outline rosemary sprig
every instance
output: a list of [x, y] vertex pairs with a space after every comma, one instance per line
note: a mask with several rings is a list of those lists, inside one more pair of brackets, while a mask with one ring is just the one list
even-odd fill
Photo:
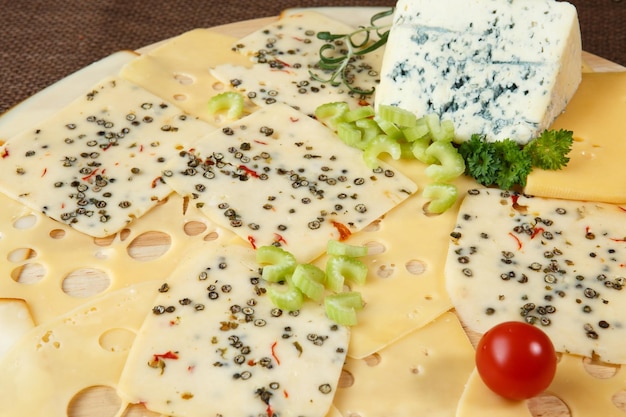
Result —
[[[370, 95], [374, 93], [375, 88], [368, 90], [363, 90], [353, 86], [349, 78], [349, 70], [356, 57], [371, 53], [386, 44], [389, 35], [390, 25], [378, 26], [377, 21], [393, 14], [394, 8], [377, 13], [371, 17], [369, 26], [362, 26], [353, 32], [345, 34], [334, 34], [327, 31], [317, 32], [317, 38], [327, 42], [320, 48], [319, 53], [320, 59], [318, 63], [319, 69], [326, 71], [331, 71], [330, 77], [325, 79], [319, 76], [312, 71], [309, 71], [311, 77], [317, 81], [337, 86], [343, 83], [351, 92], [362, 95]], [[346, 45], [339, 56], [331, 54], [337, 50], [336, 41], [343, 41], [342, 46]], [[377, 39], [372, 41], [372, 35], [373, 31], [377, 35]], [[362, 36], [362, 40], [357, 40]]]

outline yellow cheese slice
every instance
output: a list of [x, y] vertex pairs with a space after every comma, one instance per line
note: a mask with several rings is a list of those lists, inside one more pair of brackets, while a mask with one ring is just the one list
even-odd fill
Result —
[[5, 278], [0, 281], [0, 294], [4, 297], [18, 298], [26, 301], [36, 324], [44, 323], [76, 307], [100, 294], [122, 288], [130, 284], [151, 280], [164, 280], [176, 264], [171, 260], [179, 259], [187, 250], [210, 244], [212, 240], [228, 241], [235, 235], [214, 225], [194, 207], [186, 207], [185, 200], [174, 194], [137, 221], [131, 227], [107, 239], [95, 239], [78, 232], [18, 203], [0, 194], [0, 217], [3, 223], [0, 245], [0, 257], [6, 260], [0, 263], [0, 272]]
[[205, 29], [194, 29], [169, 40], [149, 51], [127, 64], [120, 72], [120, 76], [137, 84], [168, 101], [174, 103], [182, 109], [210, 123], [219, 124], [220, 120], [208, 113], [208, 101], [215, 95], [222, 92], [228, 87], [210, 74], [209, 69], [217, 65], [228, 63], [249, 67], [251, 63], [247, 57], [232, 51], [231, 46], [237, 39]]
[[97, 386], [115, 387], [134, 337], [145, 317], [159, 284], [150, 281], [105, 295], [28, 332], [2, 359], [0, 366], [5, 377], [0, 380], [0, 417], [31, 416], [61, 416], [66, 414], [72, 399], [86, 388]]
[[550, 415], [619, 417], [624, 415], [625, 410], [623, 401], [624, 393], [626, 389], [626, 377], [623, 373], [621, 367], [609, 368], [600, 364], [600, 368], [579, 356], [564, 354], [560, 357], [555, 378], [544, 394], [527, 401], [511, 401], [504, 399], [491, 391], [483, 382], [476, 371], [472, 372], [464, 392], [459, 402], [456, 417], [470, 417], [478, 415], [488, 417], [522, 417], [539, 416], [546, 412]]
[[[450, 232], [454, 227], [459, 203], [441, 215], [431, 216], [424, 213], [424, 206], [429, 201], [419, 191], [360, 232], [353, 235], [345, 242], [354, 245], [364, 245], [369, 247], [369, 255], [360, 259], [368, 265], [368, 277], [365, 285], [353, 285], [352, 289], [361, 293], [367, 306], [358, 315], [359, 324], [352, 329], [348, 356], [356, 358], [362, 358], [375, 352], [414, 330], [427, 324], [452, 307], [443, 279], [447, 244]], [[387, 161], [420, 186], [430, 183], [425, 173], [426, 165], [413, 160]], [[475, 186], [474, 182], [462, 176], [454, 182], [461, 194]], [[315, 262], [321, 267], [325, 264], [326, 258], [322, 257]]]
[[382, 416], [453, 416], [467, 380], [474, 367], [474, 350], [454, 313], [448, 312], [439, 317], [432, 323], [411, 333], [380, 351], [364, 359], [356, 359], [348, 358], [344, 367], [343, 383], [338, 391], [334, 401], [335, 407], [345, 416], [375, 417]]
[[584, 73], [580, 86], [565, 110], [552, 125], [551, 129], [564, 129], [573, 131], [575, 139], [567, 166], [558, 171], [551, 171], [536, 169], [529, 175], [525, 192], [532, 195], [566, 199], [620, 203], [626, 202], [626, 176], [624, 172], [623, 156], [626, 152], [626, 75], [626, 71], [613, 73]]
[[34, 323], [27, 305], [24, 300], [18, 299], [12, 299], [2, 298], [0, 301], [0, 360], [6, 352], [10, 350], [13, 345], [26, 333], [34, 327]]

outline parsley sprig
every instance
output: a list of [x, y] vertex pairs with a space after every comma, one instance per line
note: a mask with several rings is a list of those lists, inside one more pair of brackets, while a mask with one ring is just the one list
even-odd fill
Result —
[[484, 135], [473, 135], [470, 140], [463, 142], [457, 149], [466, 162], [466, 174], [472, 177], [479, 183], [486, 186], [494, 185], [501, 189], [511, 189], [517, 185], [525, 187], [527, 177], [534, 168], [549, 170], [558, 170], [566, 166], [570, 158], [566, 155], [570, 152], [573, 141], [573, 132], [561, 129], [562, 130], [545, 130], [541, 135], [522, 147], [515, 142], [509, 139], [493, 142], [486, 141]]
[[[365, 55], [374, 51], [386, 44], [390, 29], [389, 25], [380, 26], [376, 23], [381, 19], [393, 14], [394, 8], [374, 14], [371, 18], [369, 26], [362, 26], [350, 33], [344, 34], [336, 34], [326, 31], [317, 32], [317, 38], [326, 42], [319, 50], [320, 59], [318, 65], [319, 69], [332, 72], [329, 78], [323, 78], [309, 70], [311, 77], [317, 81], [337, 86], [343, 83], [351, 92], [363, 95], [370, 95], [374, 93], [374, 88], [366, 90], [353, 86], [350, 77], [351, 65], [357, 57]], [[371, 38], [374, 32], [377, 38]], [[338, 46], [346, 47], [338, 50]], [[338, 56], [333, 52], [339, 52]]]

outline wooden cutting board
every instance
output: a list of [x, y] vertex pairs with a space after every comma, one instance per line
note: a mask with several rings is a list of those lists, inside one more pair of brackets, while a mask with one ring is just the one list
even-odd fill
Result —
[[[133, 417], [158, 417], [159, 415], [147, 411], [140, 407], [136, 407], [129, 410], [124, 414], [119, 414], [120, 401], [112, 388], [97, 387], [85, 391], [83, 395], [73, 403], [68, 411], [69, 417], [110, 417], [114, 416]], [[276, 17], [263, 18], [233, 23], [212, 28], [212, 30], [235, 37], [241, 37], [276, 20]], [[532, 401], [531, 408], [534, 416], [555, 417], [567, 417], [571, 415], [563, 404], [551, 397], [543, 397]], [[617, 71], [625, 71], [626, 68], [595, 55], [584, 52], [583, 57], [586, 71], [606, 72]], [[156, 235], [154, 240], [142, 240], [140, 247], [135, 248], [135, 256], [140, 260], [143, 252], [148, 256], [154, 249], [158, 250], [164, 243], [160, 235]], [[159, 44], [146, 46], [138, 51], [145, 52]], [[471, 335], [474, 339], [477, 335]]]

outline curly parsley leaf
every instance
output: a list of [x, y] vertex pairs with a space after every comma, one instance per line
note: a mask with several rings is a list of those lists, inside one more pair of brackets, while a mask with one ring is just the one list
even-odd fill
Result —
[[479, 183], [486, 186], [496, 186], [502, 189], [511, 189], [516, 186], [525, 186], [527, 177], [534, 168], [553, 170], [561, 169], [569, 162], [567, 155], [571, 149], [573, 141], [572, 132], [563, 130], [545, 130], [541, 136], [533, 140], [523, 147], [509, 139], [489, 143], [483, 135], [473, 135], [471, 139], [460, 144], [458, 150], [466, 162], [466, 174], [472, 177]]

